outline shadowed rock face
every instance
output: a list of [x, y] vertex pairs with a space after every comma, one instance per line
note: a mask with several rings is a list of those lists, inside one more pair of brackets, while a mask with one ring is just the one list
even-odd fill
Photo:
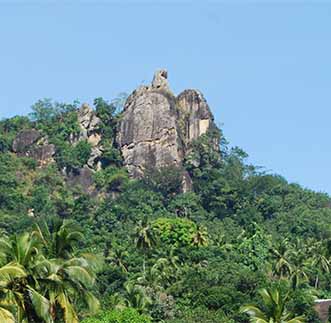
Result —
[[29, 157], [34, 159], [38, 162], [40, 166], [45, 165], [53, 161], [53, 157], [55, 154], [55, 146], [52, 144], [48, 144], [47, 140], [44, 139], [39, 131], [34, 129], [30, 129], [28, 130], [24, 130], [20, 132], [14, 140], [12, 149], [20, 156], [25, 157]]
[[[151, 86], [141, 86], [130, 95], [126, 102], [123, 113], [122, 119], [120, 123], [117, 141], [123, 155], [124, 163], [132, 177], [139, 177], [143, 176], [145, 170], [167, 166], [181, 166], [186, 153], [189, 149], [190, 143], [204, 133], [214, 125], [213, 118], [207, 103], [203, 96], [199, 91], [193, 90], [185, 90], [176, 98], [170, 90], [167, 79], [167, 73], [164, 69], [155, 73]], [[188, 177], [186, 173], [183, 177], [184, 185], [188, 186]]]
[[34, 144], [41, 138], [41, 136], [40, 132], [34, 129], [27, 129], [29, 130], [24, 130], [20, 132], [14, 140], [12, 148], [14, 152], [19, 153], [23, 153], [27, 151]]
[[94, 185], [94, 178], [93, 180], [94, 171], [87, 166], [84, 166], [83, 168], [75, 170], [75, 172], [70, 172], [72, 173], [67, 174], [67, 181], [70, 186], [80, 188], [84, 193], [89, 195], [93, 195], [97, 194], [97, 192]]
[[53, 158], [55, 154], [55, 146], [52, 144], [44, 144], [46, 145], [42, 145], [34, 147], [26, 153], [26, 156], [34, 159], [39, 162], [40, 166], [43, 166], [48, 164], [51, 162], [53, 162]]

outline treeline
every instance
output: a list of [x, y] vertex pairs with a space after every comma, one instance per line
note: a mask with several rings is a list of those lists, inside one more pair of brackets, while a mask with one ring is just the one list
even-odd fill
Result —
[[[313, 308], [315, 298], [331, 298], [331, 221], [330, 198], [327, 194], [317, 193], [289, 183], [281, 176], [270, 174], [245, 162], [247, 154], [238, 148], [230, 148], [222, 135], [216, 132], [209, 132], [193, 143], [191, 153], [183, 166], [193, 180], [192, 192], [182, 193], [180, 180], [182, 169], [172, 168], [150, 171], [143, 180], [133, 180], [128, 177], [115, 143], [116, 127], [121, 115], [114, 103], [99, 98], [95, 100], [95, 109], [102, 122], [103, 145], [107, 147], [103, 156], [102, 169], [95, 172], [95, 184], [99, 193], [95, 196], [88, 195], [78, 188], [67, 185], [63, 169], [82, 167], [89, 156], [88, 143], [70, 144], [70, 136], [77, 131], [77, 104], [63, 105], [41, 100], [36, 104], [30, 117], [17, 117], [0, 122], [0, 226], [3, 238], [0, 244], [0, 298], [2, 322], [74, 322], [80, 320], [84, 322], [237, 322], [320, 322]], [[21, 129], [38, 128], [56, 147], [55, 163], [41, 168], [31, 159], [17, 156], [11, 152], [12, 141]], [[210, 145], [211, 138], [221, 135], [221, 154]]]

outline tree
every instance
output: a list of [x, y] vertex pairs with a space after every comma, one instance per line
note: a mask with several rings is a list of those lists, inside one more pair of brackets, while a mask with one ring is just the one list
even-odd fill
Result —
[[144, 216], [143, 220], [141, 220], [136, 228], [136, 245], [138, 249], [142, 250], [142, 251], [144, 255], [143, 266], [143, 270], [145, 273], [145, 269], [146, 253], [156, 245], [156, 239], [151, 225], [148, 221], [148, 220], [147, 216]]
[[330, 272], [330, 268], [331, 266], [330, 261], [326, 254], [326, 248], [322, 245], [319, 243], [316, 247], [311, 262], [312, 267], [314, 268], [314, 267], [318, 269], [318, 271], [315, 278], [315, 288], [317, 289], [319, 285], [319, 274], [318, 272], [329, 274]]
[[[70, 232], [66, 222], [53, 237], [55, 241], [49, 240], [51, 246], [47, 253], [55, 258], [48, 259], [43, 253], [45, 241], [40, 229], [31, 233], [24, 233], [8, 239], [4, 238], [0, 240], [1, 261], [7, 265], [3, 267], [2, 273], [6, 273], [10, 280], [6, 277], [7, 281], [2, 278], [0, 268], [0, 292], [2, 287], [5, 295], [9, 295], [6, 299], [10, 300], [10, 304], [15, 306], [17, 314], [17, 321], [21, 323], [25, 320], [32, 323], [42, 322], [49, 323], [63, 319], [65, 323], [73, 323], [78, 322], [78, 318], [76, 306], [81, 302], [86, 305], [91, 313], [95, 313], [99, 306], [99, 302], [90, 291], [95, 281], [94, 271], [96, 267], [97, 259], [87, 254], [82, 257], [72, 257], [71, 252], [74, 231]], [[15, 273], [14, 279], [8, 274]], [[64, 258], [56, 258], [57, 255]]]
[[273, 274], [281, 278], [286, 277], [290, 275], [292, 271], [292, 267], [290, 263], [289, 257], [291, 256], [292, 251], [288, 239], [284, 239], [277, 245], [270, 248], [271, 253], [273, 261]]
[[0, 292], [1, 296], [0, 307], [0, 321], [4, 323], [15, 323], [15, 318], [14, 314], [10, 311], [12, 306], [17, 306], [21, 305], [21, 295], [15, 292], [15, 291], [12, 287], [16, 281], [27, 276], [23, 268], [23, 267], [13, 262], [6, 265], [0, 268]]
[[59, 219], [53, 218], [49, 226], [45, 221], [35, 227], [34, 234], [39, 237], [43, 244], [46, 251], [46, 255], [51, 258], [58, 258], [67, 259], [71, 257], [75, 246], [84, 239], [84, 235], [75, 223], [69, 220], [62, 221]]
[[142, 250], [145, 253], [156, 245], [156, 239], [151, 225], [148, 221], [148, 220], [147, 216], [143, 216], [145, 217], [141, 220], [136, 228], [136, 244], [137, 248]]
[[287, 293], [285, 296], [281, 295], [278, 289], [260, 289], [260, 295], [264, 306], [262, 309], [253, 305], [246, 305], [241, 308], [241, 312], [250, 315], [250, 321], [254, 323], [304, 323], [304, 316], [298, 316], [293, 318], [292, 314], [287, 312], [286, 305], [289, 299], [289, 295]]
[[122, 272], [127, 273], [128, 271], [127, 263], [126, 259], [128, 256], [128, 252], [124, 249], [117, 245], [112, 245], [110, 250], [108, 251], [107, 252], [106, 262], [110, 262], [109, 263], [114, 265], [117, 267], [119, 267]]
[[35, 274], [35, 265], [44, 258], [40, 255], [41, 247], [41, 242], [32, 234], [24, 233], [19, 235], [14, 235], [10, 240], [2, 239], [0, 241], [0, 247], [3, 257], [3, 261], [10, 264], [13, 263], [18, 264], [24, 273], [19, 279], [15, 279], [12, 283], [7, 285], [8, 289], [13, 296], [15, 306], [17, 309], [17, 319], [19, 323], [26, 319], [30, 322], [36, 322], [43, 320], [46, 322], [52, 322], [50, 315], [50, 302], [41, 293], [37, 291], [37, 286], [38, 286]]
[[95, 314], [99, 308], [99, 302], [89, 290], [91, 289], [95, 281], [94, 275], [87, 260], [83, 258], [72, 258], [67, 260], [57, 259], [45, 260], [36, 265], [37, 276], [41, 289], [49, 301], [50, 303], [50, 311], [52, 318], [55, 322], [63, 317], [65, 323], [78, 323], [78, 316], [75, 307], [79, 300], [83, 302], [91, 314]]
[[194, 234], [192, 238], [192, 245], [197, 247], [202, 246], [207, 246], [208, 244], [208, 236], [207, 229], [204, 227], [200, 225], [198, 225]]
[[126, 306], [134, 308], [141, 314], [146, 312], [147, 310], [148, 305], [150, 304], [150, 300], [146, 295], [145, 291], [142, 287], [131, 282], [129, 282], [125, 284], [124, 301], [126, 305]]

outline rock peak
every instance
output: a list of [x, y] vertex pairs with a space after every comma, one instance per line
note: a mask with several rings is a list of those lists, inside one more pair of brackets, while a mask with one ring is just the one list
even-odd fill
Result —
[[[201, 92], [194, 90], [186, 90], [176, 97], [170, 92], [167, 78], [168, 74], [166, 70], [162, 69], [155, 72], [151, 86], [140, 87], [131, 94], [126, 101], [117, 136], [117, 142], [123, 157], [124, 163], [132, 177], [138, 178], [144, 175], [145, 171], [155, 169], [159, 169], [166, 166], [173, 166], [182, 168], [184, 160], [191, 149], [191, 145], [193, 141], [214, 127], [213, 117], [206, 101]], [[189, 187], [190, 181], [188, 174], [183, 170], [183, 182], [184, 180], [183, 191]]]
[[168, 73], [166, 69], [160, 69], [155, 72], [154, 75], [152, 83], [152, 88], [157, 89], [169, 89], [169, 86], [167, 78], [168, 78]]

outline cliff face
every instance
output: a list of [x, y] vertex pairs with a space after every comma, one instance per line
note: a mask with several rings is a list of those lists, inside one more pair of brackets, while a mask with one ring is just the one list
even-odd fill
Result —
[[[167, 73], [164, 69], [155, 73], [151, 86], [143, 86], [134, 91], [128, 98], [123, 111], [123, 116], [120, 123], [117, 141], [123, 155], [124, 163], [132, 177], [141, 177], [146, 170], [155, 168], [157, 169], [166, 166], [181, 166], [186, 155], [190, 149], [190, 145], [193, 141], [213, 127], [215, 127], [212, 114], [206, 101], [201, 93], [196, 90], [186, 90], [176, 97], [170, 90], [167, 78]], [[187, 174], [183, 174], [183, 179], [188, 186]]]
[[[215, 128], [213, 116], [206, 101], [201, 92], [191, 89], [183, 91], [176, 97], [170, 89], [167, 78], [167, 71], [161, 70], [155, 73], [152, 83], [148, 86], [142, 86], [137, 89], [128, 97], [117, 128], [116, 143], [122, 154], [124, 164], [132, 178], [141, 178], [146, 171], [174, 165], [180, 169], [185, 159], [191, 151], [192, 142], [211, 129]], [[89, 187], [92, 180], [93, 172], [102, 168], [101, 157], [104, 151], [102, 144], [101, 120], [93, 109], [84, 103], [77, 112], [78, 132], [71, 134], [68, 140], [73, 147], [80, 141], [85, 140], [91, 144], [91, 153], [85, 165], [80, 169], [75, 169], [75, 174], [66, 174], [70, 178], [76, 181], [82, 179], [83, 186]], [[32, 157], [37, 160], [41, 167], [55, 161], [56, 147], [48, 143], [48, 139], [35, 129], [28, 129], [19, 133], [14, 141], [12, 150], [20, 156]], [[190, 176], [182, 170], [183, 190], [190, 190]], [[210, 142], [217, 150], [219, 142]], [[66, 168], [62, 171], [66, 173]]]
[[180, 165], [183, 158], [183, 145], [177, 121], [179, 117], [176, 105], [176, 98], [170, 91], [168, 85], [165, 72], [160, 70], [155, 76], [151, 86], [143, 86], [134, 91], [128, 98], [124, 108], [123, 117], [120, 123], [117, 140], [123, 156], [124, 163], [127, 167], [130, 174], [134, 177], [138, 177], [142, 176], [146, 168], [158, 168], [170, 165]]

